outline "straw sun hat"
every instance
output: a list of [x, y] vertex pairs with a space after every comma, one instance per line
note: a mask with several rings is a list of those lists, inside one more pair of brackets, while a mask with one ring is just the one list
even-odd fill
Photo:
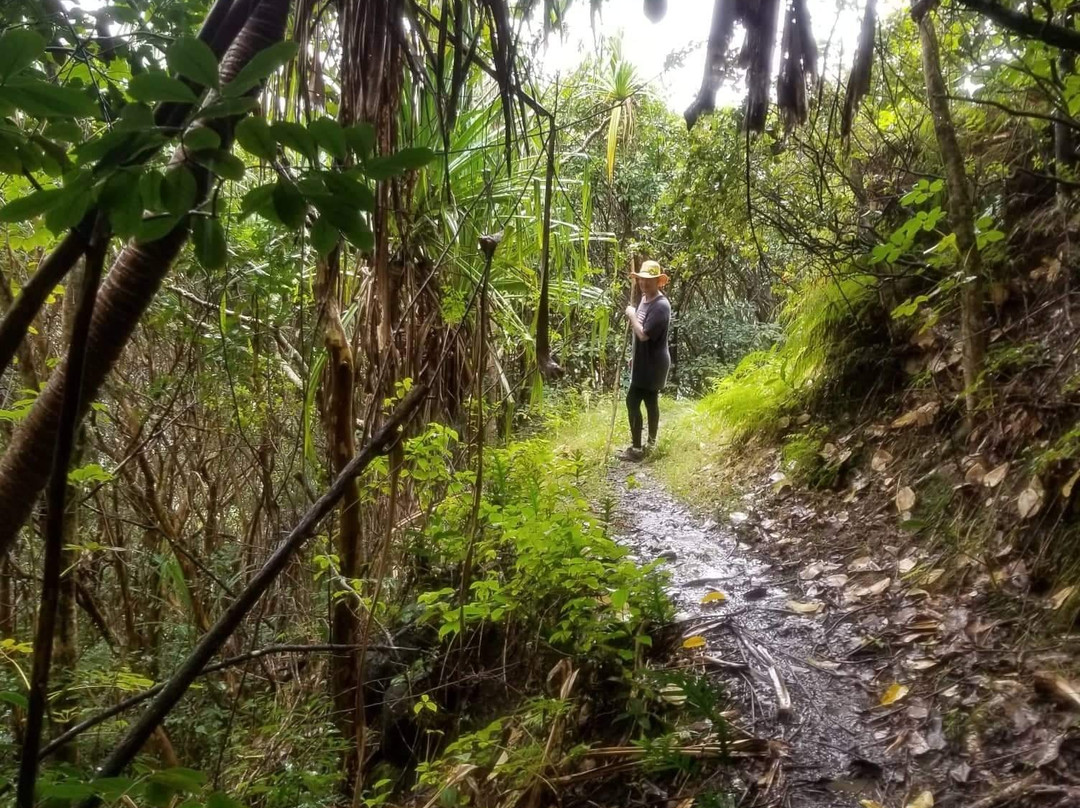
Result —
[[646, 260], [636, 272], [631, 272], [630, 276], [636, 278], [644, 278], [657, 279], [659, 287], [664, 287], [670, 278], [662, 269], [658, 262], [651, 260]]

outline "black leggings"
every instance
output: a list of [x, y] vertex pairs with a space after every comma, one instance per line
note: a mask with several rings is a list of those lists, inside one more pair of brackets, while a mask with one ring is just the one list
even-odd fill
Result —
[[648, 431], [650, 443], [655, 441], [657, 435], [659, 418], [658, 391], [648, 390], [639, 387], [631, 386], [627, 394], [626, 401], [633, 446], [637, 448], [641, 448], [641, 443], [643, 423], [640, 405], [644, 402], [648, 417]]

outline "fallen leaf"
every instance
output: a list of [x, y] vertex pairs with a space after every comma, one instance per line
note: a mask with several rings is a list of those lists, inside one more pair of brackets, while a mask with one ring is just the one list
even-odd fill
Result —
[[1053, 610], [1059, 610], [1073, 595], [1077, 590], [1077, 586], [1073, 585], [1067, 587], [1061, 588], [1050, 597], [1049, 608]]
[[983, 485], [989, 488], [995, 488], [1006, 478], [1010, 463], [1006, 462], [1001, 464], [985, 474], [982, 481]]
[[733, 524], [740, 524], [744, 522], [749, 518], [748, 514], [741, 512], [733, 512], [729, 514], [729, 518]]
[[1042, 689], [1047, 691], [1058, 700], [1075, 708], [1080, 708], [1080, 687], [1061, 676], [1050, 673], [1042, 672], [1035, 674], [1034, 681]]
[[806, 662], [813, 667], [830, 672], [838, 670], [840, 668], [840, 664], [834, 661], [828, 660], [823, 660], [812, 658], [807, 658]]
[[908, 693], [910, 689], [908, 686], [897, 683], [893, 683], [886, 691], [879, 702], [881, 706], [889, 706], [903, 699]]
[[932, 424], [941, 405], [936, 400], [925, 404], [900, 416], [892, 422], [891, 426], [894, 430], [913, 426], [927, 426]]
[[891, 578], [885, 577], [870, 585], [856, 589], [853, 593], [856, 597], [878, 596], [887, 590], [891, 584]]
[[906, 574], [912, 571], [917, 565], [916, 559], [912, 557], [908, 557], [900, 560], [898, 563], [898, 571], [902, 574]]
[[967, 471], [965, 475], [965, 482], [972, 485], [977, 485], [982, 484], [985, 480], [987, 473], [986, 469], [981, 462], [975, 462]]
[[1074, 489], [1076, 483], [1080, 478], [1080, 469], [1078, 469], [1061, 488], [1061, 495], [1066, 500], [1070, 498]]
[[879, 472], [883, 471], [893, 460], [893, 455], [887, 451], [879, 448], [875, 452], [871, 460], [871, 467], [874, 471]]
[[1027, 488], [1017, 497], [1017, 509], [1021, 518], [1026, 519], [1038, 513], [1042, 506], [1045, 492], [1041, 482], [1037, 477], [1033, 477]]
[[699, 635], [695, 635], [686, 638], [682, 643], [682, 647], [689, 650], [701, 648], [705, 647], [706, 641], [704, 637]]
[[820, 612], [824, 608], [824, 604], [818, 601], [806, 602], [802, 602], [793, 600], [789, 600], [786, 604], [791, 611], [801, 614], [815, 614]]
[[875, 800], [867, 799], [861, 799], [859, 805], [860, 803], [861, 808], [884, 808], [884, 806], [879, 802]]
[[903, 663], [903, 667], [909, 670], [919, 671], [931, 669], [939, 664], [936, 660], [925, 658], [916, 659], [908, 660]]
[[798, 577], [804, 581], [812, 580], [819, 576], [824, 569], [824, 565], [821, 561], [813, 563], [799, 572]]
[[895, 502], [898, 512], [903, 513], [910, 511], [915, 505], [917, 500], [916, 495], [912, 488], [908, 486], [904, 486], [897, 491]]
[[821, 581], [823, 585], [834, 588], [840, 588], [846, 585], [849, 576], [841, 573], [828, 576]]
[[726, 594], [720, 591], [712, 591], [705, 595], [700, 602], [702, 604], [709, 604], [724, 602], [727, 598]]
[[931, 791], [925, 790], [912, 801], [905, 806], [905, 808], [933, 808], [934, 804], [935, 804], [933, 795]]
[[874, 560], [868, 556], [864, 556], [856, 559], [849, 564], [848, 571], [853, 573], [866, 572], [875, 572], [880, 571], [880, 568]]

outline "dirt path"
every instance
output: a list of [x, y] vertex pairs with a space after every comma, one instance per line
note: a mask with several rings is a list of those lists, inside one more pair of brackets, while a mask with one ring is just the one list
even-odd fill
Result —
[[[874, 531], [890, 539], [886, 524], [843, 525], [842, 534], [813, 535], [812, 523], [836, 520], [816, 514], [801, 517], [802, 555], [790, 543], [761, 541], [772, 521], [757, 513], [730, 513], [723, 525], [697, 516], [666, 493], [645, 464], [614, 463], [608, 475], [619, 496], [613, 519], [618, 537], [642, 563], [662, 558], [671, 575], [671, 591], [686, 635], [705, 638], [700, 661], [726, 692], [738, 713], [735, 723], [756, 737], [778, 741], [774, 765], [748, 770], [736, 787], [745, 797], [743, 804], [814, 808], [927, 805], [956, 806], [1005, 804], [1035, 805], [1080, 805], [1080, 790], [1069, 772], [1077, 759], [1077, 724], [1069, 711], [1039, 698], [1021, 664], [971, 627], [995, 626], [976, 614], [979, 600], [960, 605], [957, 596], [932, 596], [901, 583], [903, 560], [893, 555], [891, 570], [862, 558], [850, 565], [841, 546], [847, 534]], [[881, 704], [895, 682], [906, 682], [894, 704]], [[1042, 784], [1046, 794], [1023, 788], [1025, 782]], [[875, 590], [851, 603], [851, 591]], [[807, 547], [817, 558], [834, 560], [808, 563]], [[806, 615], [793, 609], [817, 609]]]
[[[786, 602], [799, 599], [790, 582], [777, 577], [774, 567], [739, 542], [734, 530], [698, 518], [664, 492], [645, 467], [623, 464], [612, 469], [612, 477], [621, 493], [615, 516], [621, 538], [643, 563], [663, 556], [672, 578], [672, 595], [688, 633], [705, 637], [710, 670], [717, 670], [722, 685], [741, 713], [740, 725], [758, 737], [783, 740], [788, 749], [768, 790], [781, 803], [795, 808], [857, 805], [857, 798], [875, 798], [878, 779], [888, 776], [888, 763], [860, 711], [870, 707], [864, 689], [849, 678], [813, 666], [807, 659], [829, 666], [834, 651], [850, 638], [846, 623], [831, 627], [790, 611]], [[788, 715], [778, 703], [772, 667], [791, 700]], [[719, 591], [727, 597], [720, 603], [701, 604], [708, 593]], [[724, 671], [721, 664], [746, 666]]]

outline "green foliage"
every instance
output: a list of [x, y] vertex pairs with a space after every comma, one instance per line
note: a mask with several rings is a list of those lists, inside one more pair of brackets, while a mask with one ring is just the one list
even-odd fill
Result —
[[842, 369], [855, 327], [875, 298], [875, 280], [863, 274], [834, 279], [828, 278], [808, 283], [787, 303], [782, 318], [784, 332], [779, 344], [768, 350], [751, 353], [743, 359], [733, 373], [718, 382], [714, 391], [702, 401], [702, 411], [720, 420], [733, 435], [744, 435], [773, 428], [781, 416], [798, 408], [828, 380]]

